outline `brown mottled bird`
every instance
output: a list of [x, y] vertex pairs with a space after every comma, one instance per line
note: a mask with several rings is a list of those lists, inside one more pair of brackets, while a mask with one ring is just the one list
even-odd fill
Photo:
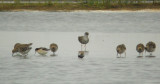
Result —
[[29, 47], [33, 44], [32, 43], [26, 44], [17, 43], [14, 45], [14, 49], [12, 51], [12, 55], [13, 57], [14, 53], [19, 53], [23, 55], [28, 55], [28, 52], [33, 48]]
[[143, 57], [143, 53], [145, 48], [143, 44], [141, 43], [137, 45], [136, 47], [137, 53], [138, 51], [140, 56], [141, 52]]
[[125, 56], [126, 58], [126, 54], [125, 50], [126, 52], [126, 48], [124, 44], [120, 44], [122, 45], [118, 45], [116, 49], [117, 51], [117, 58], [119, 53], [121, 58], [121, 53], [122, 55], [125, 51]]
[[54, 56], [55, 54], [55, 53], [58, 49], [58, 45], [54, 43], [50, 44], [50, 49], [53, 53]]
[[85, 52], [86, 50], [86, 45], [89, 41], [88, 35], [90, 34], [87, 32], [86, 33], [85, 31], [84, 36], [79, 36], [78, 39], [81, 44], [81, 49], [82, 51], [82, 46], [84, 43], [85, 47]]
[[150, 53], [151, 56], [153, 51], [154, 52], [156, 48], [156, 44], [153, 42], [151, 41], [147, 43], [145, 48], [145, 52], [146, 51]]
[[50, 49], [48, 49], [44, 47], [39, 47], [41, 48], [36, 48], [35, 51], [35, 55], [36, 53], [36, 52], [40, 54], [41, 55], [46, 55]]

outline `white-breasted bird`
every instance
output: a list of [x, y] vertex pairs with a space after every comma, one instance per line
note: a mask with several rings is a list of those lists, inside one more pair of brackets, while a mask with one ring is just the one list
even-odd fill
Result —
[[35, 51], [35, 55], [36, 53], [36, 52], [41, 55], [46, 55], [50, 49], [48, 49], [44, 47], [39, 47], [41, 48], [36, 48]]

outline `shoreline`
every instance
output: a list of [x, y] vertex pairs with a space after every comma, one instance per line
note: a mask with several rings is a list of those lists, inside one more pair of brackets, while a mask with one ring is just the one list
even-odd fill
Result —
[[37, 12], [35, 11], [39, 12], [37, 11], [42, 12], [160, 12], [160, 9], [141, 9], [135, 10], [123, 9], [119, 9], [109, 10], [111, 9], [105, 10], [39, 10], [25, 9], [12, 9], [14, 10], [4, 11], [0, 11], [1, 12]]
[[61, 3], [51, 4], [41, 4], [35, 3], [25, 4], [19, 3], [21, 4], [0, 4], [0, 12], [6, 12], [4, 11], [8, 12], [13, 11], [13, 12], [24, 11], [40, 11], [57, 12], [76, 12], [83, 11], [87, 12], [96, 11], [113, 11], [111, 12], [116, 11], [142, 11], [146, 12], [144, 11], [151, 12], [160, 12], [160, 3], [156, 4], [127, 4], [129, 5], [121, 4], [113, 4], [109, 5], [103, 4], [88, 4], [72, 3], [63, 3], [59, 4]]

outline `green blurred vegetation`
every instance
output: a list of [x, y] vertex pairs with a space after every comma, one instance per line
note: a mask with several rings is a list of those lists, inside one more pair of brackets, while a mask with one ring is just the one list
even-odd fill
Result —
[[21, 9], [25, 9], [42, 10], [97, 10], [114, 9], [137, 9], [154, 8], [159, 9], [160, 7], [160, 0], [17, 0], [11, 1], [13, 0], [8, 0], [6, 4], [6, 0], [0, 0], [1, 1], [0, 6], [0, 11], [6, 10]]

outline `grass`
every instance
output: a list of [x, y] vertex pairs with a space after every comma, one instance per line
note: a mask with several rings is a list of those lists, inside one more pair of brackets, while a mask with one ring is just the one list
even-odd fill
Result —
[[[39, 0], [39, 3], [20, 3], [20, 0], [14, 0], [15, 3], [0, 3], [0, 11], [4, 11], [17, 10], [21, 9], [34, 10], [44, 10], [49, 11], [66, 10], [66, 11], [73, 10], [118, 10], [122, 9], [129, 10], [148, 9], [160, 9], [160, 3], [155, 0], [154, 1], [153, 3], [146, 3], [146, 1], [144, 0], [131, 0], [133, 1], [127, 0], [76, 0], [81, 2], [79, 3], [66, 3], [68, 2], [62, 3], [58, 3], [58, 0], [55, 0], [54, 4], [51, 0], [47, 0], [45, 3], [41, 3], [41, 0]], [[60, 0], [62, 1], [64, 0]]]

